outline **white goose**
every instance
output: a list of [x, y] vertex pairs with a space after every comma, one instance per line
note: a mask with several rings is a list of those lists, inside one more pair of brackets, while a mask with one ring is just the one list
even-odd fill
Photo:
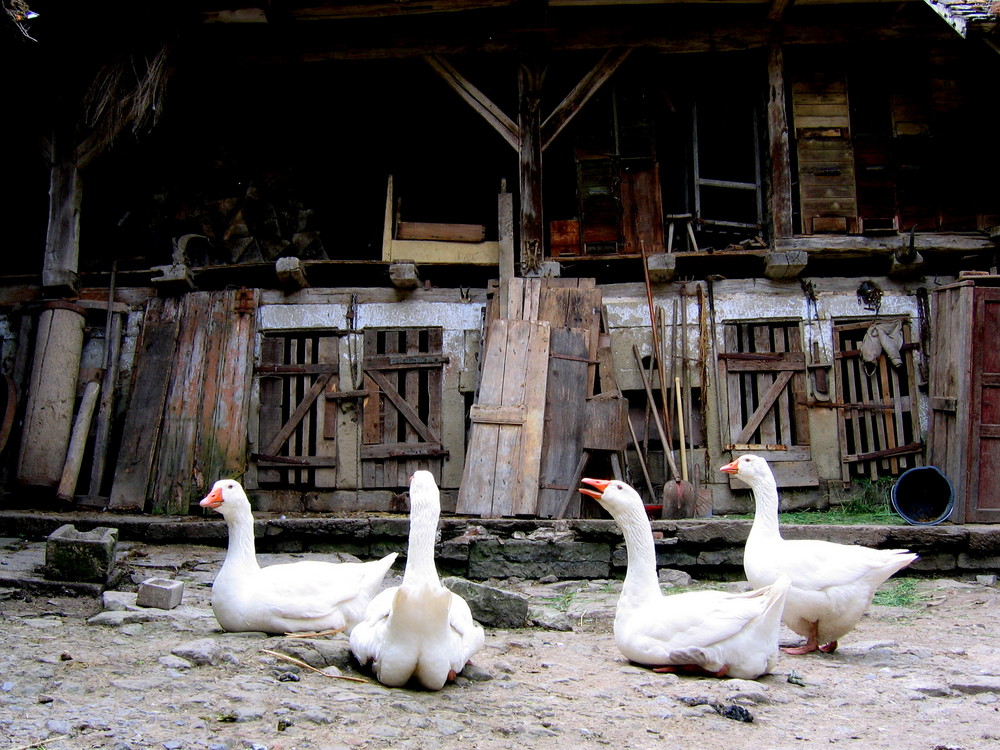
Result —
[[471, 657], [483, 647], [485, 640], [483, 628], [474, 621], [467, 601], [440, 584], [434, 558], [434, 547], [440, 513], [439, 490], [430, 471], [415, 471], [410, 481], [410, 520], [407, 559], [401, 586], [384, 589], [369, 605], [365, 619], [351, 633], [350, 644], [355, 657], [363, 666], [371, 661], [376, 678], [385, 685], [399, 688], [414, 679], [426, 689], [437, 690], [463, 670]]
[[688, 671], [753, 680], [774, 668], [777, 657], [781, 611], [788, 585], [787, 579], [756, 591], [735, 594], [719, 591], [700, 591], [664, 596], [657, 578], [653, 537], [642, 500], [635, 490], [624, 482], [582, 478], [582, 482], [600, 490], [579, 489], [583, 493], [595, 498], [613, 517], [623, 532], [628, 556], [627, 571], [617, 608], [614, 626], [615, 642], [622, 654], [632, 662], [661, 668], [656, 671]]
[[747, 453], [722, 467], [721, 471], [734, 475], [751, 487], [756, 507], [754, 518], [744, 551], [744, 568], [748, 581], [754, 586], [767, 585], [783, 574], [791, 577], [791, 586], [785, 605], [783, 621], [794, 632], [806, 638], [805, 645], [783, 649], [788, 653], [797, 655], [817, 650], [831, 652], [836, 649], [839, 639], [854, 628], [870, 604], [878, 586], [896, 572], [915, 560], [917, 555], [904, 549], [883, 550], [818, 540], [785, 540], [781, 537], [778, 517], [779, 501], [776, 483], [766, 459]]
[[229, 537], [226, 558], [212, 586], [212, 609], [220, 625], [229, 632], [255, 631], [282, 633], [330, 630], [349, 630], [362, 618], [367, 606], [382, 584], [382, 580], [397, 556], [393, 553], [375, 561], [359, 563], [335, 563], [323, 561], [304, 561], [260, 567], [256, 558], [251, 507], [243, 487], [234, 479], [224, 479], [216, 482], [212, 490], [199, 505], [221, 512], [227, 523]]

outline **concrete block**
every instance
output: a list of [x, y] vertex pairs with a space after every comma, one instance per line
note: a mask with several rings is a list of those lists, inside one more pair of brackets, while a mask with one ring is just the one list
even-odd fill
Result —
[[390, 279], [394, 286], [401, 289], [413, 289], [418, 287], [421, 283], [420, 277], [416, 265], [412, 262], [403, 261], [391, 264], [389, 268], [389, 273]]
[[152, 607], [166, 610], [171, 609], [179, 605], [182, 599], [185, 582], [176, 580], [157, 578], [150, 578], [140, 584], [136, 600], [137, 606]]
[[770, 252], [765, 255], [765, 276], [770, 279], [776, 280], [796, 278], [805, 269], [808, 262], [808, 252], [800, 250], [792, 251], [778, 251]]
[[676, 274], [676, 255], [673, 253], [654, 253], [647, 256], [647, 264], [650, 281], [654, 283], [665, 283], [671, 281]]
[[160, 276], [153, 276], [150, 280], [154, 287], [161, 291], [172, 294], [182, 294], [194, 290], [195, 286], [194, 278], [190, 268], [181, 262], [170, 265], [154, 266], [152, 270], [159, 272]]
[[282, 257], [277, 259], [275, 266], [277, 276], [280, 283], [284, 286], [293, 289], [302, 289], [309, 286], [309, 282], [306, 275], [305, 268], [300, 259], [296, 257]]
[[918, 252], [914, 252], [912, 259], [904, 261], [899, 258], [897, 253], [892, 256], [890, 268], [888, 272], [888, 277], [896, 279], [912, 277], [922, 275], [925, 269], [925, 262], [923, 256]]
[[79, 531], [71, 524], [63, 524], [47, 537], [45, 563], [45, 578], [52, 580], [99, 583], [104, 585], [108, 580], [113, 567], [118, 536], [118, 528], [98, 527], [86, 532]]

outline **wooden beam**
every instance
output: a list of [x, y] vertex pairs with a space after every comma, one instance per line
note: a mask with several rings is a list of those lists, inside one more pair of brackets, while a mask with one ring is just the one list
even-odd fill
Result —
[[632, 48], [618, 47], [606, 52], [592, 70], [580, 80], [574, 88], [541, 124], [542, 150], [547, 149], [555, 139], [569, 123], [581, 110], [586, 103], [618, 69], [630, 54]]
[[[304, 23], [294, 53], [279, 51], [263, 42], [251, 45], [240, 35], [222, 42], [225, 51], [235, 62], [276, 65], [342, 60], [398, 59], [471, 53], [493, 54], [516, 52], [523, 44], [523, 33], [499, 29], [488, 37], [470, 42], [468, 32], [419, 28], [404, 32], [345, 27], [337, 30], [325, 29], [321, 35]], [[638, 47], [661, 54], [690, 54], [765, 49], [774, 39], [774, 21], [719, 22], [698, 29], [681, 23], [668, 27], [638, 27], [624, 22], [621, 26], [567, 30], [548, 40], [553, 52], [604, 50], [614, 47]], [[943, 25], [920, 25], [908, 19], [887, 19], [880, 6], [890, 7], [890, 3], [876, 3], [874, 8], [860, 14], [857, 20], [819, 24], [781, 24], [782, 40], [787, 45], [815, 45], [824, 46], [902, 41], [921, 43], [950, 39], [954, 33]]]
[[773, 224], [773, 233], [775, 238], [787, 238], [793, 236], [791, 168], [784, 82], [783, 48], [779, 43], [773, 43], [770, 47], [768, 62], [768, 75], [769, 79], [767, 111], [770, 163], [770, 211]]
[[520, 253], [521, 271], [524, 276], [539, 272], [543, 258], [544, 229], [542, 207], [542, 161], [541, 116], [542, 82], [546, 68], [537, 49], [524, 52], [519, 67], [519, 94], [518, 127], [521, 136], [519, 154], [520, 214]]
[[506, 294], [507, 283], [515, 274], [513, 214], [513, 195], [506, 190], [506, 180], [504, 180], [498, 198], [498, 239], [500, 248], [499, 259], [499, 268], [501, 295]]
[[794, 2], [794, 0], [769, 0], [768, 19], [774, 21], [779, 21], [783, 19], [787, 10]]
[[518, 125], [512, 120], [482, 92], [445, 60], [437, 55], [425, 55], [424, 59], [442, 78], [453, 89], [476, 111], [517, 151], [520, 147], [520, 138]]

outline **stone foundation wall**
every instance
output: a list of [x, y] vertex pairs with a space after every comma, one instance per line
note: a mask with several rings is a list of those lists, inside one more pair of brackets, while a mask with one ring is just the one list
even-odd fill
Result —
[[[622, 537], [612, 520], [479, 519], [448, 517], [442, 519], [437, 563], [442, 575], [456, 575], [475, 580], [515, 577], [535, 579], [550, 575], [563, 579], [599, 579], [625, 576], [626, 558]], [[818, 539], [883, 548], [908, 548], [921, 556], [906, 572], [919, 575], [958, 577], [1000, 572], [1000, 525], [942, 525], [932, 526], [851, 526], [803, 525], [782, 527], [787, 539]], [[255, 520], [258, 552], [347, 552], [367, 560], [395, 551], [405, 556], [408, 532], [407, 517], [338, 518], [274, 516]], [[40, 540], [67, 522], [82, 530], [100, 526], [118, 528], [119, 539], [154, 544], [186, 543], [225, 546], [228, 536], [223, 520], [191, 518], [184, 519], [91, 513], [49, 514], [15, 511], [0, 512], [0, 535]], [[751, 525], [747, 520], [698, 519], [675, 521], [653, 521], [658, 566], [683, 570], [700, 579], [742, 579], [742, 550]]]

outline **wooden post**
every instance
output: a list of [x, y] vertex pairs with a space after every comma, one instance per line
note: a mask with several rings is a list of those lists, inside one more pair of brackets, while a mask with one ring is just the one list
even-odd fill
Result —
[[521, 271], [523, 275], [535, 274], [540, 270], [543, 258], [544, 232], [542, 209], [542, 163], [541, 108], [542, 81], [545, 70], [539, 50], [531, 49], [526, 52], [519, 67], [519, 93], [518, 126], [520, 137], [519, 160], [520, 210], [520, 251]]
[[108, 311], [109, 320], [105, 330], [105, 359], [100, 401], [95, 428], [94, 451], [90, 480], [89, 493], [91, 497], [100, 496], [106, 466], [107, 454], [113, 417], [114, 398], [117, 385], [123, 325], [123, 314]]
[[87, 383], [73, 427], [60, 482], [56, 493], [58, 498], [65, 500], [72, 500], [80, 471], [87, 439], [100, 388], [100, 383], [96, 379]]
[[22, 484], [56, 489], [59, 484], [72, 428], [72, 420], [84, 335], [84, 310], [78, 306], [62, 302], [49, 302], [40, 314], [37, 330], [34, 358], [29, 381], [17, 474], [18, 481]]
[[78, 267], [80, 210], [82, 199], [82, 185], [78, 165], [73, 159], [51, 165], [50, 173], [49, 212], [42, 275], [42, 285], [47, 290], [76, 295], [78, 288]]
[[768, 64], [769, 91], [767, 106], [769, 137], [770, 168], [771, 172], [770, 210], [773, 226], [773, 239], [788, 238], [793, 235], [791, 176], [788, 129], [784, 83], [783, 48], [778, 42], [770, 45]]

